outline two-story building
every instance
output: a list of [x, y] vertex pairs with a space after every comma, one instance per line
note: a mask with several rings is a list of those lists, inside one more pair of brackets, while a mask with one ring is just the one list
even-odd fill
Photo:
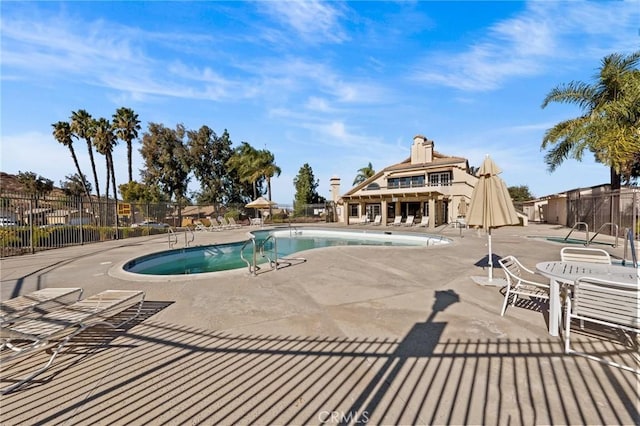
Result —
[[[345, 223], [359, 223], [363, 215], [367, 215], [368, 220], [372, 221], [376, 215], [381, 215], [383, 226], [393, 221], [396, 216], [406, 217], [413, 215], [418, 222], [422, 216], [429, 216], [429, 228], [452, 222], [459, 217], [464, 217], [474, 188], [479, 178], [470, 173], [468, 160], [461, 157], [444, 155], [434, 150], [434, 142], [421, 135], [416, 135], [413, 140], [410, 157], [399, 163], [388, 166], [341, 196], [338, 201], [338, 221]], [[332, 186], [334, 194], [340, 179], [332, 178]]]

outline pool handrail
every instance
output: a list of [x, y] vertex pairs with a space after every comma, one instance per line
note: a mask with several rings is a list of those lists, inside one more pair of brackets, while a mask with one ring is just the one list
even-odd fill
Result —
[[618, 225], [612, 222], [605, 222], [607, 223], [603, 223], [600, 227], [589, 240], [587, 244], [588, 245], [591, 243], [604, 227], [608, 225], [612, 227], [610, 228], [615, 231], [615, 241], [613, 246], [615, 249], [618, 245], [618, 235], [619, 229]]
[[[252, 237], [246, 241], [243, 245], [240, 250], [240, 256], [243, 261], [248, 265], [249, 272], [253, 275], [257, 275], [256, 268], [257, 259], [256, 256], [256, 247], [255, 236], [252, 235]], [[250, 244], [251, 242], [253, 250], [252, 263], [247, 260], [244, 255], [244, 250], [249, 242]]]
[[[193, 242], [195, 239], [195, 234], [192, 228], [186, 227], [185, 230], [184, 234], [185, 242], [185, 247], [189, 247], [191, 242]], [[187, 232], [190, 232], [191, 236], [191, 239], [187, 239]]]
[[[272, 269], [273, 270], [277, 270], [278, 262], [277, 245], [277, 241], [276, 237], [272, 234], [270, 234], [261, 242], [260, 247], [260, 253], [262, 257], [266, 257]], [[265, 253], [264, 249], [265, 245], [269, 240], [273, 240], [273, 247], [274, 259], [272, 259]]]
[[589, 238], [589, 228], [587, 223], [585, 222], [576, 222], [571, 229], [567, 235], [564, 239], [565, 243], [566, 242], [571, 234], [578, 226], [583, 225], [584, 225], [585, 229], [586, 236], [585, 241], [585, 245], [588, 246], [590, 241]]
[[178, 238], [173, 229], [174, 228], [169, 227], [167, 230], [168, 240], [169, 248], [171, 248], [174, 246], [173, 245], [177, 244]]
[[638, 261], [634, 238], [633, 230], [630, 228], [626, 228], [625, 231], [624, 246], [624, 250], [622, 262], [622, 265], [625, 265], [627, 256], [628, 246], [630, 247], [631, 254], [631, 258], [633, 267], [638, 268]]

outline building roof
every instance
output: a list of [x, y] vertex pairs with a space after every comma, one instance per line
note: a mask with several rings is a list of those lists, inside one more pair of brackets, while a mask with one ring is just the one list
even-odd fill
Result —
[[466, 158], [455, 156], [448, 156], [434, 150], [432, 161], [427, 163], [411, 163], [411, 156], [401, 162], [388, 166], [349, 190], [343, 196], [349, 197], [385, 174], [401, 171], [436, 169], [441, 167], [464, 163], [468, 169], [468, 161]]

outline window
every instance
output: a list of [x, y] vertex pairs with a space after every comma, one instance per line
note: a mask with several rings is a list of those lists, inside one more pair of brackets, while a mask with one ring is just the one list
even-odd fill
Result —
[[357, 204], [349, 204], [349, 216], [353, 217], [357, 217], [359, 216], [358, 209], [359, 205]]
[[396, 178], [389, 178], [387, 181], [387, 187], [390, 189], [420, 187], [424, 186], [425, 180], [424, 175], [419, 175], [417, 176], [411, 176]]
[[379, 190], [380, 188], [379, 184], [377, 183], [371, 183], [364, 189], [367, 190]]
[[429, 184], [432, 186], [447, 186], [451, 185], [451, 172], [441, 172], [437, 173], [429, 173]]

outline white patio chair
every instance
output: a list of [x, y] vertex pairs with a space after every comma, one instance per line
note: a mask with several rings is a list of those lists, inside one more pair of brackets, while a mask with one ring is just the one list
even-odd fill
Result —
[[412, 226], [414, 223], [414, 215], [408, 215], [406, 220], [403, 225], [406, 226]]
[[380, 215], [376, 215], [373, 220], [372, 225], [381, 225], [382, 216]]
[[583, 262], [605, 264], [611, 264], [611, 258], [608, 252], [602, 249], [594, 248], [572, 247], [563, 247], [561, 250], [561, 261], [566, 262]]
[[507, 283], [504, 300], [501, 313], [501, 316], [504, 316], [510, 295], [514, 295], [512, 305], [515, 305], [518, 295], [527, 296], [532, 298], [549, 300], [549, 283], [539, 282], [539, 277], [535, 272], [525, 267], [518, 261], [516, 257], [510, 255], [500, 259], [498, 261], [505, 273], [507, 279]]
[[465, 217], [458, 217], [454, 223], [455, 227], [460, 228], [468, 228]]
[[565, 298], [566, 310], [564, 339], [565, 343], [565, 353], [578, 355], [626, 370], [640, 374], [640, 356], [638, 349], [637, 337], [629, 338], [630, 344], [634, 347], [631, 351], [631, 355], [636, 361], [635, 368], [612, 361], [599, 356], [578, 351], [571, 348], [570, 340], [571, 334], [571, 319], [580, 319], [581, 327], [583, 322], [590, 322], [614, 328], [636, 335], [640, 334], [640, 288], [635, 284], [628, 284], [588, 277], [582, 277], [575, 281], [572, 294], [567, 294]]

